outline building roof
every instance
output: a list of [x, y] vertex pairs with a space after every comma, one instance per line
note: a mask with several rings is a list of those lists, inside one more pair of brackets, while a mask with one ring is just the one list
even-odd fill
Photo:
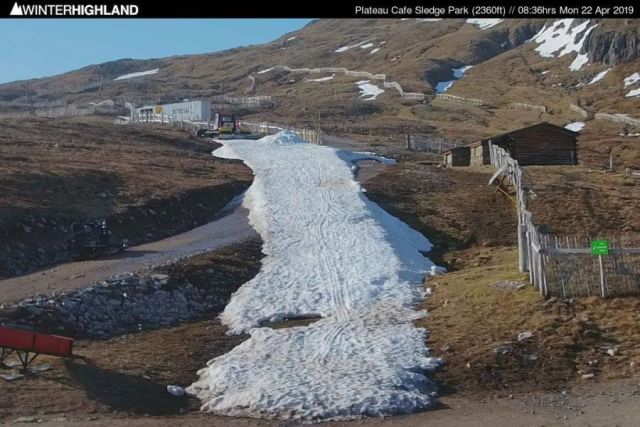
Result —
[[451, 153], [455, 151], [465, 151], [469, 149], [469, 147], [467, 146], [460, 146], [458, 147], [454, 147], [441, 153], [442, 154], [447, 154]]
[[544, 128], [545, 131], [559, 133], [576, 138], [577, 138], [578, 133], [550, 123], [546, 122], [539, 123], [514, 130], [498, 135], [483, 139], [479, 142], [489, 141], [496, 142], [504, 139], [518, 133], [529, 130], [533, 128]]

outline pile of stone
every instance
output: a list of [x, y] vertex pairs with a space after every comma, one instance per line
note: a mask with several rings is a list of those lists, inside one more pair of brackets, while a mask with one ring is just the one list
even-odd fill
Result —
[[220, 311], [226, 303], [226, 296], [216, 294], [188, 283], [171, 283], [170, 276], [163, 274], [140, 275], [136, 274], [128, 274], [110, 278], [103, 282], [96, 283], [84, 289], [72, 291], [53, 297], [40, 296], [24, 300], [9, 308], [11, 314], [11, 323], [15, 326], [25, 326], [50, 332], [68, 333], [75, 337], [102, 338], [135, 331], [164, 327], [201, 316], [206, 312]]

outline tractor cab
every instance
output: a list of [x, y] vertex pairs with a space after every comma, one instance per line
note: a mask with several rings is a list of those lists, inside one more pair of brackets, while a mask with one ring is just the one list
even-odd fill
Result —
[[111, 237], [112, 233], [107, 224], [106, 219], [92, 220], [82, 223], [75, 222], [71, 226], [72, 237], [67, 241], [66, 250], [72, 258], [77, 260], [88, 259], [92, 259], [97, 257], [116, 254], [126, 249], [127, 245], [123, 242], [113, 242]]

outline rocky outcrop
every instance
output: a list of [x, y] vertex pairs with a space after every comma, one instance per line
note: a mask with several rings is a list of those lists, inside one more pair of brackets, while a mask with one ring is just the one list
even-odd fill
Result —
[[14, 306], [4, 309], [13, 313], [11, 321], [6, 323], [16, 326], [23, 326], [47, 331], [49, 326], [55, 325], [56, 329], [47, 332], [62, 332], [78, 337], [105, 338], [119, 334], [167, 326], [198, 317], [208, 310], [219, 311], [226, 303], [228, 296], [197, 287], [188, 282], [177, 285], [170, 283], [169, 276], [162, 274], [143, 275], [128, 274], [97, 283], [81, 290], [69, 292], [56, 297], [39, 296], [25, 300]]
[[627, 31], [598, 31], [597, 27], [587, 37], [583, 46], [582, 53], [587, 53], [591, 62], [603, 63], [607, 65], [617, 65], [629, 62], [634, 60], [640, 58], [640, 33], [631, 29]]

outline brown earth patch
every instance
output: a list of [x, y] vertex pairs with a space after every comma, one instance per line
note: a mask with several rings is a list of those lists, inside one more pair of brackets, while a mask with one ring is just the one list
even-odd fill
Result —
[[12, 245], [0, 245], [0, 278], [15, 275], [69, 259], [63, 248], [72, 222], [96, 218], [108, 218], [116, 240], [127, 239], [132, 245], [155, 240], [185, 231], [209, 221], [221, 207], [249, 186], [252, 178], [250, 170], [240, 162], [214, 158], [210, 153], [215, 146], [206, 141], [196, 139], [181, 131], [159, 126], [117, 126], [105, 118], [86, 117], [71, 119], [57, 119], [3, 120], [3, 132], [0, 136], [0, 167], [4, 171], [0, 183], [0, 239]]

